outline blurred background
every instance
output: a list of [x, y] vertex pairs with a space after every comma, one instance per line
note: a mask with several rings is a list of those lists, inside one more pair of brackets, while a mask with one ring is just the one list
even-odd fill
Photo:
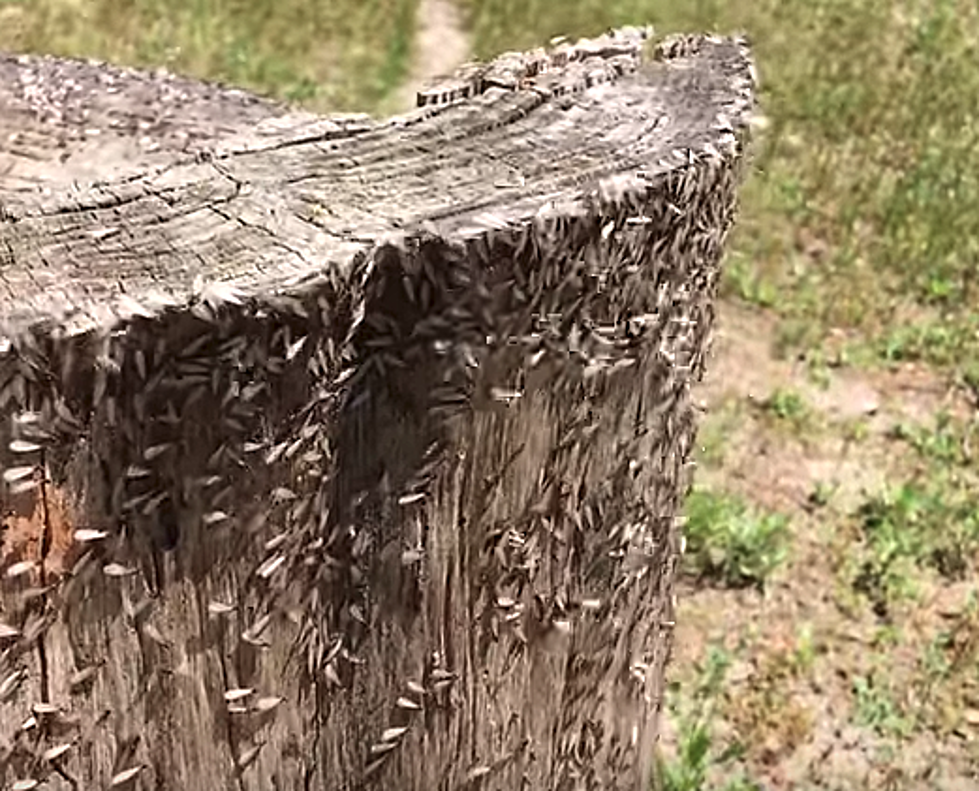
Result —
[[131, 0], [0, 0], [0, 50], [91, 57], [128, 65], [151, 66], [240, 86], [319, 111], [360, 111], [380, 115], [406, 110], [419, 83], [466, 60], [544, 44], [554, 36], [596, 35], [617, 24], [653, 24], [658, 32], [747, 32], [754, 46], [766, 123], [755, 137], [753, 170], [744, 188], [741, 216], [727, 255], [714, 360], [697, 397], [705, 404], [695, 485], [687, 504], [687, 540], [660, 781], [670, 791], [777, 789], [979, 789], [979, 619], [974, 582], [979, 554], [979, 496], [976, 436], [979, 363], [979, 3], [973, 0]]

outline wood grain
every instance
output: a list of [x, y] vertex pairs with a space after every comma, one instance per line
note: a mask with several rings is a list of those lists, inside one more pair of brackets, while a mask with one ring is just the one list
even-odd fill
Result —
[[625, 30], [554, 53], [510, 55], [432, 87], [413, 114], [387, 120], [315, 117], [236, 92], [178, 79], [52, 59], [0, 58], [0, 464], [4, 471], [0, 504], [10, 520], [0, 562], [0, 783], [36, 780], [49, 788], [230, 790], [647, 789], [671, 636], [678, 514], [696, 424], [687, 392], [706, 364], [722, 250], [735, 216], [755, 83], [746, 41], [698, 36], [666, 39], [648, 56], [644, 32]]

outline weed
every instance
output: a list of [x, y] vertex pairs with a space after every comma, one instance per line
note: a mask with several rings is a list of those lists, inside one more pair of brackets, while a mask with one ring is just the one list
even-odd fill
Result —
[[849, 360], [844, 349], [839, 349], [832, 355], [827, 355], [816, 350], [806, 355], [805, 360], [807, 367], [807, 377], [811, 383], [823, 390], [828, 389], [831, 383], [831, 369], [844, 367], [849, 364]]
[[946, 735], [960, 728], [963, 724], [964, 710], [969, 710], [974, 718], [979, 712], [979, 695], [976, 691], [975, 665], [979, 659], [979, 603], [973, 590], [963, 610], [953, 617], [948, 627], [939, 631], [925, 647], [918, 662], [915, 689], [920, 719], [940, 733]]
[[764, 405], [767, 409], [779, 419], [793, 421], [798, 421], [807, 415], [808, 411], [807, 406], [802, 396], [793, 391], [780, 389], [776, 389], [767, 400]]
[[782, 433], [786, 433], [805, 444], [820, 435], [826, 424], [825, 416], [813, 408], [800, 393], [793, 389], [778, 387], [763, 401], [758, 404], [763, 421]]
[[796, 645], [791, 660], [791, 666], [798, 675], [812, 671], [818, 649], [813, 633], [812, 625], [808, 622], [799, 626]]
[[891, 433], [893, 439], [906, 442], [922, 457], [930, 461], [939, 462], [945, 465], [968, 465], [971, 461], [970, 446], [979, 425], [975, 422], [967, 425], [957, 424], [947, 412], [939, 412], [935, 417], [934, 426], [901, 423], [894, 426]]
[[824, 508], [829, 505], [835, 492], [839, 488], [837, 484], [833, 484], [822, 481], [818, 481], [814, 486], [807, 499], [808, 505], [813, 508]]
[[675, 756], [670, 761], [662, 753], [658, 755], [653, 787], [657, 791], [705, 791], [709, 788], [719, 791], [758, 791], [758, 786], [739, 775], [729, 779], [722, 785], [710, 784], [711, 770], [726, 769], [743, 754], [742, 746], [735, 742], [719, 752], [715, 752], [713, 726], [717, 711], [717, 702], [722, 692], [725, 676], [731, 661], [730, 654], [712, 645], [708, 652], [705, 664], [697, 669], [697, 679], [688, 693], [678, 685], [671, 685], [669, 697], [669, 712], [677, 721], [678, 742]]
[[760, 279], [758, 274], [747, 257], [735, 250], [729, 255], [726, 268], [725, 277], [722, 283], [722, 296], [729, 297], [734, 296], [745, 302], [757, 305], [761, 307], [770, 308], [777, 305], [779, 296], [775, 286], [771, 281]]
[[931, 570], [948, 579], [960, 579], [974, 564], [979, 547], [979, 513], [974, 500], [976, 477], [969, 444], [976, 430], [975, 422], [964, 424], [955, 421], [947, 414], [939, 413], [932, 426], [900, 424], [891, 431], [892, 439], [905, 443], [913, 453], [910, 461], [917, 461], [910, 476], [883, 493], [867, 499], [856, 512], [857, 523], [864, 542], [860, 565], [854, 580], [856, 588], [869, 597], [877, 614], [885, 616], [892, 602], [915, 595], [920, 570]]
[[859, 507], [857, 515], [867, 540], [867, 554], [854, 581], [854, 587], [869, 598], [875, 612], [881, 617], [887, 616], [891, 602], [913, 596], [915, 592], [913, 569], [915, 560], [924, 556], [924, 537], [920, 521], [927, 513], [927, 508], [922, 509], [918, 491], [910, 487], [903, 487], [895, 493], [888, 493], [870, 498]]
[[737, 399], [730, 399], [714, 409], [698, 428], [697, 436], [700, 447], [697, 456], [697, 462], [708, 467], [717, 468], [722, 466], [727, 454], [731, 437], [736, 435], [738, 428], [744, 423], [744, 415], [741, 401]]
[[847, 445], [864, 442], [870, 435], [870, 424], [867, 418], [862, 417], [841, 421], [839, 428], [844, 441]]
[[759, 512], [734, 495], [694, 488], [686, 500], [686, 570], [698, 578], [716, 580], [730, 587], [763, 586], [769, 576], [787, 558], [787, 519], [782, 515]]
[[888, 687], [878, 674], [866, 676], [859, 676], [854, 679], [853, 685], [854, 707], [854, 720], [858, 725], [870, 728], [879, 735], [905, 738], [910, 735], [914, 727], [913, 718], [901, 710]]
[[885, 329], [874, 342], [873, 347], [878, 357], [886, 363], [924, 361], [945, 367], [960, 368], [964, 360], [974, 359], [976, 334], [979, 329], [979, 325], [974, 316], [965, 315], [951, 322], [943, 317], [923, 317], [909, 326], [897, 326]]

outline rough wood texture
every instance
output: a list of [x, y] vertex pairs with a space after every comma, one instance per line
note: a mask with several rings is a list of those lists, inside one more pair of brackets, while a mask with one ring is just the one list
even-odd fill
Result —
[[[0, 775], [5, 786], [35, 777], [51, 788], [236, 789], [640, 789], [648, 777], [670, 636], [677, 511], [694, 424], [687, 388], [703, 369], [722, 245], [733, 220], [754, 78], [745, 41], [699, 37], [668, 39], [644, 62], [645, 31], [625, 30], [560, 53], [534, 53], [463, 72], [420, 96], [418, 112], [388, 121], [317, 118], [194, 83], [60, 61], [0, 59], [0, 413], [7, 534], [0, 631]], [[114, 141], [94, 161], [90, 137]], [[58, 139], [67, 155], [61, 172], [51, 144]], [[84, 183], [91, 170], [114, 178]]]

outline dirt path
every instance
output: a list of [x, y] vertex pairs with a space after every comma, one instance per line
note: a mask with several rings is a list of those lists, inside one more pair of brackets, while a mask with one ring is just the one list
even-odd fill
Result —
[[408, 77], [392, 99], [391, 113], [405, 112], [415, 107], [415, 94], [427, 81], [440, 76], [447, 76], [470, 57], [471, 48], [468, 36], [463, 29], [460, 11], [452, 0], [421, 0], [418, 15], [418, 27], [414, 44], [414, 60]]

